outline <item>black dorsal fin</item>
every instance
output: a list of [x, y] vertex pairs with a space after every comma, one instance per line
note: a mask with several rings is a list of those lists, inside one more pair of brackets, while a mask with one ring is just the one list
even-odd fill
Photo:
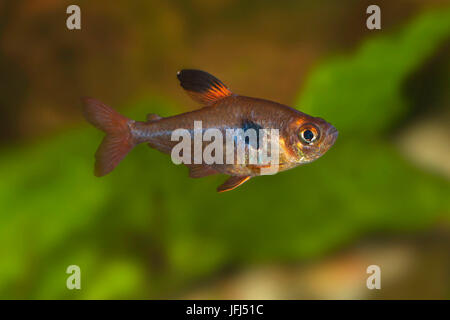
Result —
[[177, 76], [180, 82], [180, 84], [193, 99], [205, 105], [209, 105], [221, 99], [232, 95], [232, 93], [221, 81], [210, 74], [206, 72], [198, 70], [189, 69], [185, 69], [178, 72]]

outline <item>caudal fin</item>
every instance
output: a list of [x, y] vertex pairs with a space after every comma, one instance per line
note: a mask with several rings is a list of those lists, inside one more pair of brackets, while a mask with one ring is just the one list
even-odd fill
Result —
[[96, 99], [90, 98], [83, 98], [82, 100], [84, 105], [83, 112], [86, 119], [97, 128], [105, 132], [106, 134], [95, 155], [96, 160], [95, 167], [95, 176], [104, 176], [113, 170], [118, 164], [136, 144], [133, 140], [133, 137], [129, 127], [130, 120]]

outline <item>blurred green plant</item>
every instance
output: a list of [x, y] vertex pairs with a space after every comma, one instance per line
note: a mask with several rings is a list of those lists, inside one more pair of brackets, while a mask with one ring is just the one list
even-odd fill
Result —
[[[33, 145], [3, 150], [0, 162], [0, 298], [156, 298], [173, 297], [195, 281], [211, 275], [228, 266], [277, 261], [289, 261], [316, 257], [370, 232], [408, 232], [425, 228], [449, 218], [449, 185], [447, 181], [419, 170], [403, 159], [388, 138], [389, 131], [409, 110], [401, 95], [401, 86], [407, 76], [424, 62], [450, 35], [450, 10], [423, 14], [398, 33], [380, 36], [367, 40], [355, 54], [334, 59], [319, 66], [312, 74], [299, 100], [302, 111], [326, 118], [340, 130], [340, 136], [335, 146], [319, 161], [288, 172], [254, 179], [233, 192], [217, 194], [214, 189], [225, 177], [210, 177], [199, 180], [188, 179], [186, 168], [173, 166], [169, 157], [142, 146], [135, 149], [111, 175], [100, 179], [93, 177], [93, 155], [102, 135], [94, 129], [85, 127]], [[149, 111], [165, 115], [177, 113], [175, 105], [163, 98], [151, 97], [134, 104], [127, 115], [139, 119]], [[67, 275], [64, 270], [71, 264], [80, 265], [82, 276], [82, 291], [69, 291], [65, 286]]]

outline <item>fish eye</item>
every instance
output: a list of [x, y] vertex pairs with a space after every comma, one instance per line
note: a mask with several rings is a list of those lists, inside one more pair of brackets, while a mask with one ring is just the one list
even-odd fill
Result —
[[319, 133], [318, 129], [313, 125], [312, 124], [308, 124], [308, 125], [303, 126], [300, 132], [300, 136], [302, 141], [307, 144], [310, 144], [317, 140]]
[[304, 131], [303, 132], [303, 138], [307, 141], [312, 141], [312, 140], [314, 137], [314, 135], [312, 131], [308, 129]]

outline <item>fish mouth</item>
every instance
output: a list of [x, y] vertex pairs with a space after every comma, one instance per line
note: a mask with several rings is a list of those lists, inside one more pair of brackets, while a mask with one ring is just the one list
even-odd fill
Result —
[[328, 138], [328, 143], [330, 146], [331, 147], [333, 145], [337, 138], [339, 134], [339, 131], [334, 127], [330, 125], [330, 127], [327, 132]]
[[334, 126], [330, 125], [330, 127], [327, 131], [327, 135], [331, 135], [336, 137], [336, 139], [338, 135], [338, 131]]
[[321, 153], [324, 153], [330, 149], [333, 145], [337, 139], [338, 135], [338, 131], [334, 126], [330, 125], [330, 126], [326, 133], [326, 137], [322, 147], [321, 149]]

